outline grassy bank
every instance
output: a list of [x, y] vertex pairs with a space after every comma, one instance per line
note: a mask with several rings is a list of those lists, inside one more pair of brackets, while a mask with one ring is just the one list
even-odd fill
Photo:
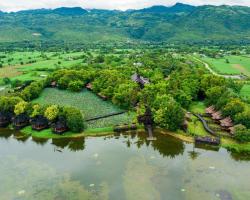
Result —
[[53, 133], [51, 129], [47, 129], [42, 131], [35, 131], [29, 126], [25, 128], [20, 131], [25, 135], [34, 137], [39, 138], [47, 139], [51, 139], [70, 138], [86, 137], [95, 136], [99, 136], [112, 135], [113, 133], [113, 129], [112, 127], [98, 128], [92, 129], [88, 129], [85, 131], [81, 133], [78, 133], [68, 132], [62, 135], [58, 135]]

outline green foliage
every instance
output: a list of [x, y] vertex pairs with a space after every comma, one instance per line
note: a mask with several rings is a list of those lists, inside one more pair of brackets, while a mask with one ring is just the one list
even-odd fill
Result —
[[17, 103], [24, 101], [19, 97], [11, 97], [1, 96], [0, 99], [0, 109], [1, 111], [14, 113], [14, 111], [16, 104], [19, 104]]
[[77, 109], [73, 107], [65, 107], [63, 110], [65, 118], [66, 118], [67, 124], [67, 125], [72, 132], [74, 132], [78, 133], [83, 131], [84, 127], [84, 121], [82, 113]]
[[243, 112], [239, 113], [235, 116], [235, 120], [237, 124], [242, 124], [248, 128], [249, 130], [250, 128], [250, 109], [248, 108], [249, 109], [245, 109]]
[[73, 92], [79, 92], [83, 89], [83, 85], [84, 86], [82, 81], [78, 80], [76, 81], [71, 81], [68, 86], [68, 89]]
[[45, 111], [44, 115], [48, 120], [53, 121], [58, 117], [59, 111], [59, 107], [56, 105], [52, 105], [48, 107], [47, 108]]
[[[32, 41], [35, 45], [37, 41], [48, 41], [48, 43], [54, 43], [55, 41], [70, 42], [77, 44], [80, 43], [87, 43], [91, 41], [100, 41], [104, 42], [111, 41], [121, 41], [136, 40], [162, 42], [169, 41], [186, 41], [190, 42], [195, 41], [226, 41], [234, 40], [238, 41], [247, 40], [250, 28], [249, 21], [250, 10], [248, 7], [210, 6], [205, 6], [189, 7], [176, 5], [180, 7], [164, 8], [164, 12], [150, 8], [141, 10], [120, 12], [103, 10], [95, 10], [80, 15], [76, 15], [73, 9], [66, 14], [61, 14], [56, 11], [43, 12], [36, 10], [14, 13], [1, 13], [1, 17], [5, 21], [1, 25], [0, 38], [0, 42], [13, 42]], [[35, 30], [41, 35], [34, 35], [34, 22], [36, 22]], [[29, 20], [26, 19], [29, 15]], [[203, 22], [206, 18], [206, 23]]]
[[24, 101], [20, 101], [22, 102], [17, 103], [15, 106], [14, 112], [17, 116], [26, 112], [28, 107], [28, 103]]
[[240, 124], [238, 125], [237, 125], [234, 127], [235, 131], [234, 138], [240, 142], [250, 142], [250, 129], [248, 129], [244, 126]]
[[237, 99], [231, 99], [225, 106], [222, 111], [224, 116], [231, 116], [229, 117], [233, 118], [239, 113], [243, 112], [245, 107], [245, 105], [240, 99], [236, 98]]
[[133, 107], [138, 100], [138, 96], [139, 88], [137, 84], [136, 83], [128, 82], [130, 83], [125, 83], [121, 84], [115, 89], [113, 99], [112, 97], [112, 102], [117, 105], [123, 108], [127, 109]]
[[161, 96], [157, 96], [155, 101], [154, 104], [154, 110], [153, 108], [154, 118], [155, 122], [160, 125], [160, 126], [169, 129], [167, 130], [175, 131], [180, 128], [183, 123], [184, 119], [184, 112], [181, 107], [172, 97], [165, 95]]
[[39, 97], [40, 94], [44, 88], [45, 84], [44, 81], [36, 81], [38, 82], [33, 82], [23, 90], [20, 94], [20, 95], [25, 101], [29, 101], [34, 99], [38, 97]]

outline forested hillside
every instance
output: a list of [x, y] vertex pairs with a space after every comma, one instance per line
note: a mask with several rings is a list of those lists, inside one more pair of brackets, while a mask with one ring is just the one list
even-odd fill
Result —
[[155, 41], [159, 42], [172, 41], [187, 41], [191, 42], [210, 41], [223, 41], [227, 40], [242, 41], [246, 41], [250, 40], [250, 8], [239, 6], [200, 6], [196, 7], [179, 3], [171, 7], [157, 6], [140, 10], [117, 11], [103, 10], [87, 10], [80, 8], [60, 8], [52, 10], [48, 9], [29, 10], [12, 13], [8, 13], [0, 12], [0, 42], [47, 41], [73, 42], [114, 41]]

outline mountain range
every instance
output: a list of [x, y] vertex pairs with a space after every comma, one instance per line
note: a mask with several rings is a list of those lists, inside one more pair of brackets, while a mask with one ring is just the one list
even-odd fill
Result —
[[236, 6], [213, 6], [209, 5], [201, 6], [194, 6], [178, 3], [172, 7], [156, 6], [139, 10], [129, 10], [125, 11], [111, 10], [103, 10], [95, 9], [87, 10], [79, 7], [69, 8], [64, 7], [55, 9], [46, 9], [28, 10], [8, 13], [0, 12], [0, 43], [10, 42], [10, 43], [27, 41], [64, 42], [83, 43], [117, 41], [148, 41], [161, 42], [192, 41], [196, 42], [203, 41], [250, 41], [250, 7]]

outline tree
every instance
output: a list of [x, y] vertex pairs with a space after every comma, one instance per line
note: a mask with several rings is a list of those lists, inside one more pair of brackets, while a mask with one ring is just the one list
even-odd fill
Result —
[[58, 117], [59, 111], [59, 107], [56, 105], [52, 105], [48, 107], [47, 108], [45, 111], [44, 115], [48, 120], [53, 121]]
[[207, 97], [207, 101], [206, 99], [208, 105], [214, 105], [216, 104], [218, 100], [224, 92], [225, 90], [225, 88], [218, 86], [214, 86], [216, 87], [213, 87], [209, 89], [205, 92]]
[[127, 109], [134, 105], [138, 100], [138, 93], [139, 89], [137, 84], [135, 83], [130, 82], [128, 83], [121, 84], [115, 89], [114, 93], [114, 97], [113, 95], [112, 101], [113, 103], [126, 109]]
[[235, 116], [235, 121], [237, 124], [241, 124], [245, 126], [249, 129], [250, 129], [250, 109], [245, 109], [243, 112], [239, 113]]
[[225, 116], [229, 116], [234, 119], [236, 114], [243, 112], [244, 108], [245, 108], [245, 104], [239, 99], [237, 98], [233, 98], [235, 99], [231, 99], [225, 106], [222, 111], [223, 111], [223, 115]]
[[234, 138], [240, 142], [249, 142], [250, 140], [250, 129], [247, 129], [244, 125], [238, 124], [240, 125], [237, 125], [233, 128], [235, 129], [234, 134]]
[[84, 127], [84, 122], [82, 113], [77, 109], [73, 107], [65, 107], [63, 110], [65, 118], [66, 118], [67, 125], [69, 129], [73, 132], [79, 133], [79, 132], [83, 131]]
[[14, 113], [17, 115], [18, 115], [22, 114], [26, 112], [28, 107], [28, 103], [24, 101], [23, 101], [19, 102], [19, 103], [15, 105]]
[[171, 131], [175, 131], [180, 128], [183, 123], [184, 119], [184, 112], [179, 103], [176, 102], [172, 97], [167, 95], [162, 95], [164, 96], [157, 96], [155, 101], [154, 104], [153, 112], [154, 116], [154, 121], [159, 125]]
[[40, 105], [38, 104], [36, 104], [32, 106], [32, 110], [33, 109], [31, 114], [30, 117], [34, 118], [35, 117], [42, 114], [42, 109]]
[[7, 112], [9, 112], [14, 113], [15, 105], [22, 101], [24, 101], [19, 97], [8, 97], [2, 96], [4, 97], [0, 97], [0, 111]]
[[80, 92], [82, 89], [84, 85], [82, 81], [78, 80], [76, 81], [71, 81], [68, 86], [68, 89], [73, 92]]

